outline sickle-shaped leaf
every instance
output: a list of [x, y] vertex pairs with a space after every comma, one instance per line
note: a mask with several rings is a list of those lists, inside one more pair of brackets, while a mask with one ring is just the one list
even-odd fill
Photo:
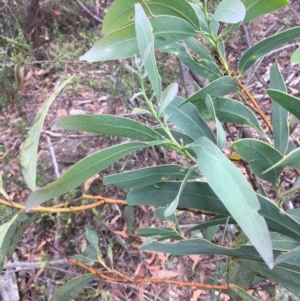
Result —
[[20, 163], [24, 179], [28, 187], [32, 190], [34, 190], [36, 186], [36, 168], [37, 156], [38, 144], [43, 125], [48, 111], [51, 105], [58, 95], [64, 88], [72, 80], [73, 76], [61, 83], [44, 103], [42, 107], [39, 110], [30, 129], [27, 137], [25, 141], [21, 146], [20, 159]]
[[247, 50], [241, 57], [239, 62], [238, 67], [240, 74], [244, 73], [258, 60], [273, 50], [285, 43], [296, 38], [300, 37], [300, 27], [295, 27], [281, 32], [265, 39], [259, 42]]
[[273, 267], [273, 255], [271, 242], [267, 225], [263, 217], [258, 214], [260, 207], [258, 199], [250, 185], [239, 170], [235, 166], [219, 149], [215, 144], [205, 137], [201, 137], [190, 146], [197, 156], [198, 160], [198, 167], [212, 189], [239, 225], [270, 268]]
[[63, 117], [56, 121], [52, 129], [64, 129], [80, 131], [85, 131], [105, 135], [121, 137], [125, 137], [137, 140], [144, 141], [155, 141], [160, 139], [160, 135], [154, 130], [150, 128], [145, 125], [138, 122], [130, 119], [117, 116], [102, 114], [104, 115], [75, 115]]
[[297, 49], [296, 49], [292, 55], [291, 60], [292, 65], [300, 64], [300, 48], [299, 48]]
[[162, 141], [158, 141], [151, 143], [135, 142], [131, 142], [113, 146], [97, 152], [81, 160], [65, 172], [60, 178], [41, 189], [33, 192], [30, 195], [25, 208], [28, 210], [48, 200], [61, 195], [81, 185], [86, 180], [92, 176], [106, 168], [114, 162], [127, 155], [135, 151], [154, 145], [160, 144]]
[[73, 278], [65, 283], [60, 287], [56, 290], [50, 301], [69, 301], [74, 300], [80, 292], [84, 290], [90, 282], [94, 281], [99, 280], [95, 275], [91, 274], [85, 274]]
[[15, 251], [17, 245], [23, 236], [25, 231], [29, 226], [36, 218], [36, 214], [24, 214], [16, 213], [10, 220], [0, 225], [0, 271], [2, 271], [5, 262], [7, 258], [12, 256]]

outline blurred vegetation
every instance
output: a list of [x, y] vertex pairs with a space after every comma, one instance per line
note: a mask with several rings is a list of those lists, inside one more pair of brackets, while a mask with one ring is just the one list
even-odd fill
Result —
[[35, 68], [42, 68], [51, 64], [58, 68], [63, 68], [62, 62], [67, 61], [77, 61], [79, 56], [91, 46], [100, 24], [105, 9], [111, 4], [112, 0], [91, 0], [69, 1], [48, 0], [44, 1], [36, 0], [24, 0], [8, 1], [0, 0], [0, 112], [6, 106], [15, 102], [19, 88], [20, 76], [20, 69], [32, 70]]

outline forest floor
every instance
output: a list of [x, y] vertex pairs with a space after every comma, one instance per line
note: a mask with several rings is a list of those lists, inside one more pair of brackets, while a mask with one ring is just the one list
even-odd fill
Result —
[[[61, 62], [59, 68], [50, 60], [37, 67], [28, 65], [19, 71], [19, 88], [15, 102], [5, 108], [0, 116], [0, 170], [3, 177], [4, 187], [10, 198], [16, 202], [25, 203], [30, 192], [26, 187], [19, 168], [19, 155], [20, 147], [35, 116], [42, 104], [62, 81], [75, 74], [73, 81], [57, 96], [46, 118], [40, 141], [38, 155], [38, 185], [42, 186], [54, 180], [72, 165], [85, 156], [120, 141], [114, 138], [98, 136], [84, 133], [52, 130], [53, 124], [59, 117], [76, 114], [115, 114], [121, 116], [131, 116], [131, 112], [135, 104], [129, 101], [136, 90], [137, 84], [134, 78], [126, 71], [122, 62], [87, 64], [73, 60]], [[49, 300], [51, 296], [67, 276], [81, 275], [83, 271], [64, 260], [69, 256], [83, 251], [86, 246], [85, 227], [90, 225], [98, 233], [101, 244], [102, 256], [108, 266], [131, 277], [170, 278], [188, 282], [195, 281], [200, 283], [216, 281], [222, 283], [226, 274], [224, 256], [198, 255], [170, 259], [166, 254], [158, 253], [142, 252], [139, 248], [145, 241], [133, 234], [128, 233], [124, 219], [124, 208], [119, 205], [104, 205], [94, 210], [77, 213], [57, 215], [42, 213], [39, 220], [28, 228], [11, 261], [16, 264], [15, 273], [21, 301], [40, 301]], [[192, 289], [182, 286], [163, 284], [145, 284], [139, 286], [102, 281], [96, 285], [92, 284], [81, 298], [75, 300], [154, 300], [163, 301], [212, 300], [212, 294], [219, 294], [202, 289]], [[266, 37], [290, 27], [300, 25], [300, 6], [299, 1], [292, 1], [290, 5], [274, 14], [270, 14], [233, 32], [227, 40], [227, 58], [234, 70], [237, 59], [249, 46]], [[172, 153], [165, 153], [156, 147], [151, 150], [139, 152], [114, 164], [106, 171], [90, 179], [81, 187], [65, 196], [63, 201], [76, 205], [83, 203], [82, 194], [100, 195], [114, 199], [126, 199], [126, 192], [114, 186], [103, 186], [102, 181], [104, 174], [117, 173], [135, 168], [168, 163], [180, 163], [181, 158]], [[269, 80], [268, 72], [270, 65], [277, 61], [291, 94], [300, 97], [300, 65], [291, 67], [290, 60], [291, 54], [299, 45], [299, 41], [292, 41], [263, 60], [257, 69], [251, 71], [251, 75], [244, 79], [266, 113], [270, 113], [269, 100], [264, 92]], [[165, 75], [165, 84], [178, 80], [183, 88], [179, 66], [173, 57], [160, 55], [159, 62]], [[154, 224], [153, 208], [134, 208], [134, 228], [150, 227]], [[182, 212], [179, 219], [181, 224], [194, 224], [197, 217], [192, 213]], [[48, 268], [44, 268], [42, 264], [36, 269], [34, 262], [52, 261]], [[255, 296], [263, 300], [270, 300], [266, 292], [260, 292], [261, 296]], [[32, 263], [27, 269], [20, 269], [21, 263]], [[218, 300], [228, 300], [227, 295], [221, 295]], [[300, 203], [300, 198], [294, 202], [296, 206]], [[233, 243], [228, 237], [227, 244]], [[181, 94], [185, 93], [181, 87]]]

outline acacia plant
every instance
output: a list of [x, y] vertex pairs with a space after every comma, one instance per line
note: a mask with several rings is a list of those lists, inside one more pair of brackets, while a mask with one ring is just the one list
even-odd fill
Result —
[[[26, 213], [13, 215], [9, 221], [1, 226], [1, 256], [8, 256], [16, 242], [11, 239], [22, 232], [35, 217], [33, 213], [40, 205], [77, 187], [93, 175], [102, 171], [118, 160], [136, 151], [155, 146], [176, 152], [185, 158], [184, 165], [168, 164], [131, 170], [118, 174], [112, 174], [104, 177], [104, 184], [113, 184], [128, 190], [126, 202], [128, 206], [150, 205], [157, 207], [156, 218], [169, 222], [163, 227], [138, 229], [137, 234], [151, 238], [150, 243], [142, 247], [146, 250], [164, 252], [177, 256], [196, 254], [228, 254], [227, 284], [219, 288], [228, 291], [233, 300], [257, 300], [245, 292], [258, 279], [266, 279], [288, 289], [300, 298], [300, 209], [285, 210], [284, 206], [300, 189], [300, 148], [291, 137], [300, 116], [300, 99], [287, 93], [287, 89], [276, 60], [270, 69], [270, 84], [266, 92], [270, 99], [271, 120], [266, 114], [243, 82], [244, 75], [266, 55], [283, 44], [300, 37], [300, 27], [291, 28], [268, 37], [248, 49], [238, 58], [237, 71], [227, 62], [224, 38], [238, 27], [287, 4], [287, 0], [222, 0], [214, 11], [210, 11], [207, 0], [116, 0], [106, 14], [102, 27], [103, 37], [80, 59], [89, 62], [134, 58], [134, 66], [127, 66], [139, 81], [139, 89], [134, 96], [143, 104], [142, 109], [134, 110], [136, 114], [146, 114], [153, 119], [153, 127], [132, 119], [109, 115], [79, 115], [63, 117], [55, 123], [55, 128], [91, 132], [97, 134], [129, 138], [125, 142], [103, 149], [81, 160], [64, 173], [60, 178], [40, 189], [36, 189], [35, 166], [37, 142], [43, 119], [54, 96], [45, 103], [36, 120], [22, 149], [21, 162], [26, 183], [32, 191], [26, 205]], [[155, 54], [156, 50], [174, 55], [189, 68], [191, 73], [206, 80], [206, 85], [201, 87], [194, 83], [196, 91], [186, 98], [178, 95], [179, 84], [175, 82], [165, 87], [158, 70]], [[219, 225], [232, 225], [238, 229], [239, 235], [234, 247], [224, 247], [215, 243], [201, 231]], [[198, 214], [207, 214], [209, 218], [182, 232], [175, 213], [177, 208], [189, 210], [193, 209]], [[236, 137], [231, 146], [231, 154], [224, 152], [228, 135], [224, 129], [227, 122], [252, 128], [253, 137]], [[100, 274], [78, 261], [89, 272], [59, 292], [66, 294], [71, 287], [83, 286]], [[295, 180], [288, 192], [283, 188], [281, 178], [286, 167], [295, 175]], [[87, 233], [89, 243], [96, 249], [98, 240], [96, 233], [89, 229]], [[292, 64], [300, 62], [299, 49], [292, 55]], [[240, 170], [241, 165], [246, 166], [249, 175], [244, 175]], [[198, 230], [198, 236], [192, 235]]]

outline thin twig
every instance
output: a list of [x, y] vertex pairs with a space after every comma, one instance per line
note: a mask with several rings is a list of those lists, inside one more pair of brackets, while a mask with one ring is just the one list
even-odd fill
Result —
[[47, 142], [51, 156], [51, 157], [53, 164], [55, 175], [56, 178], [59, 178], [60, 176], [60, 174], [57, 161], [53, 146], [51, 140], [49, 136], [48, 135], [46, 136]]
[[75, 0], [76, 3], [89, 15], [94, 19], [100, 23], [101, 25], [103, 21], [103, 20], [91, 12], [91, 10], [86, 7], [80, 0]]
[[240, 87], [242, 91], [248, 98], [256, 110], [257, 112], [261, 117], [271, 132], [273, 132], [273, 128], [272, 125], [264, 113], [259, 106], [254, 98], [250, 92], [243, 84], [239, 79], [238, 81], [238, 86]]
[[60, 266], [66, 264], [68, 264], [68, 261], [65, 259], [56, 259], [58, 260], [54, 260], [47, 262], [42, 261], [32, 262], [22, 262], [16, 261], [12, 262], [8, 262], [4, 264], [4, 269], [14, 269], [18, 271], [21, 270], [28, 270], [44, 268], [50, 268], [53, 266]]
[[[92, 199], [99, 199], [99, 201], [94, 203], [80, 206], [73, 206], [61, 208], [61, 206], [66, 206], [69, 204], [61, 204], [51, 207], [49, 207], [37, 206], [31, 209], [31, 212], [39, 212], [58, 213], [75, 212], [87, 210], [95, 208], [104, 204], [110, 204], [127, 205], [127, 202], [123, 200], [104, 198], [106, 197], [98, 196], [99, 197], [88, 196], [88, 198]], [[1, 199], [0, 200], [0, 204], [19, 209], [23, 212], [27, 211], [26, 210], [26, 206], [12, 201], [8, 201]]]
[[[228, 290], [228, 284], [220, 285], [216, 285], [203, 283], [193, 282], [187, 282], [178, 280], [168, 279], [146, 278], [131, 278], [122, 274], [118, 272], [118, 277], [109, 276], [92, 267], [86, 265], [78, 261], [73, 258], [69, 258], [68, 261], [98, 277], [101, 279], [116, 283], [131, 283], [136, 285], [144, 283], [148, 283], [157, 284], [157, 283], [162, 284], [174, 285], [182, 287], [191, 287], [200, 289], [211, 290]], [[122, 276], [120, 279], [120, 275]]]

